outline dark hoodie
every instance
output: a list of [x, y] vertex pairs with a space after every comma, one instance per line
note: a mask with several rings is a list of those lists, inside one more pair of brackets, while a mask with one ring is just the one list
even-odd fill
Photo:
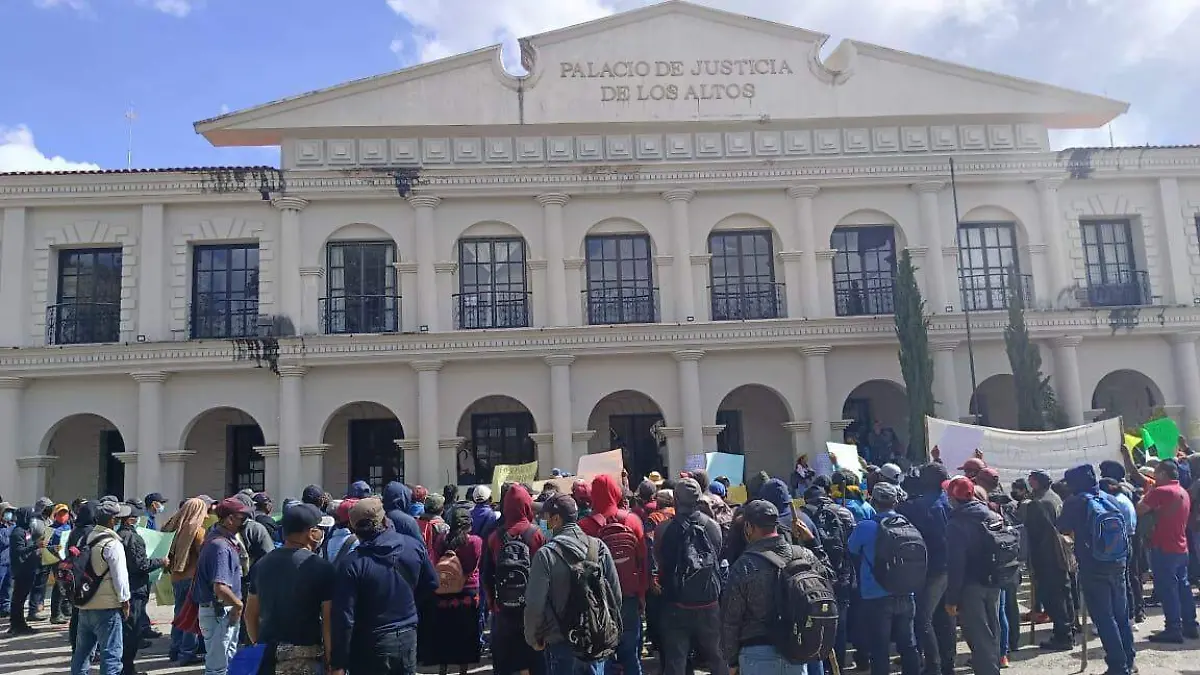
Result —
[[780, 514], [777, 528], [780, 534], [791, 543], [793, 532], [792, 526], [793, 522], [798, 520], [809, 532], [814, 534], [814, 538], [804, 545], [814, 551], [822, 551], [819, 540], [816, 536], [817, 528], [809, 516], [802, 512], [795, 512], [792, 508], [792, 500], [787, 485], [782, 479], [772, 478], [765, 483], [759, 492], [759, 498], [768, 501], [776, 507]]
[[531, 559], [547, 541], [540, 528], [536, 525], [532, 498], [529, 492], [521, 486], [514, 486], [507, 490], [502, 500], [501, 511], [502, 525], [488, 537], [481, 569], [481, 579], [490, 602], [494, 605], [495, 594], [494, 579], [496, 562], [499, 556], [504, 537], [523, 537], [530, 550]]
[[389, 632], [416, 627], [418, 620], [417, 605], [437, 589], [438, 579], [419, 537], [404, 536], [389, 528], [363, 541], [348, 554], [338, 568], [334, 586], [332, 613], [333, 652], [330, 663], [333, 669], [355, 669], [354, 654], [370, 654], [378, 637]]
[[33, 519], [33, 510], [29, 507], [23, 507], [16, 510], [14, 514], [14, 525], [9, 535], [10, 551], [10, 561], [12, 572], [15, 576], [19, 574], [27, 574], [37, 569], [40, 561], [37, 549], [37, 542], [33, 537], [31, 530]]
[[926, 544], [928, 560], [928, 573], [932, 575], [945, 573], [947, 568], [947, 526], [952, 510], [941, 484], [948, 476], [945, 468], [939, 464], [929, 464], [921, 469], [919, 482], [920, 496], [900, 504], [897, 510], [908, 519], [920, 532]]
[[[419, 526], [416, 521], [409, 513], [412, 500], [412, 494], [409, 488], [401, 482], [393, 481], [387, 484], [382, 495], [382, 501], [388, 518], [392, 523], [396, 532], [409, 536], [421, 543], [422, 550], [424, 548], [424, 540]], [[449, 509], [449, 504], [447, 504], [447, 512]]]
[[96, 503], [88, 501], [81, 504], [76, 514], [74, 527], [68, 535], [67, 544], [67, 549], [77, 546], [79, 541], [86, 541], [91, 532], [94, 527]]
[[[1056, 524], [1059, 531], [1065, 534], [1074, 533], [1074, 554], [1078, 563], [1080, 572], [1093, 575], [1124, 575], [1125, 562], [1103, 562], [1095, 560], [1092, 554], [1091, 527], [1089, 513], [1089, 501], [1095, 499], [1101, 501], [1100, 508], [1122, 513], [1120, 507], [1113, 496], [1101, 491], [1095, 473], [1090, 465], [1082, 465], [1065, 471], [1065, 481], [1073, 493], [1063, 504], [1062, 510]], [[1127, 533], [1132, 531], [1131, 523], [1126, 522]]]
[[622, 591], [625, 596], [643, 598], [648, 587], [647, 558], [646, 540], [641, 520], [635, 515], [626, 511], [620, 511], [618, 507], [623, 495], [623, 491], [619, 483], [606, 473], [594, 479], [591, 486], [591, 494], [594, 509], [593, 513], [580, 520], [579, 524], [584, 533], [594, 537], [599, 536], [600, 530], [606, 523], [620, 521], [632, 531], [637, 541], [636, 560], [632, 562], [642, 572], [635, 577], [627, 574], [622, 585]]
[[984, 534], [983, 523], [1001, 518], [983, 502], [972, 501], [954, 507], [946, 529], [946, 540], [955, 542], [954, 546], [948, 547], [947, 564], [948, 584], [944, 601], [946, 605], [959, 605], [963, 588], [968, 585], [985, 585], [987, 566], [983, 562]]

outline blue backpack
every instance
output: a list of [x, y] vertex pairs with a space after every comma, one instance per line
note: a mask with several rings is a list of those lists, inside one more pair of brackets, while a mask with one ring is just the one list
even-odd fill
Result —
[[1104, 563], [1124, 562], [1128, 558], [1131, 548], [1127, 524], [1118, 507], [1110, 501], [1103, 499], [1097, 495], [1088, 495], [1087, 500], [1088, 518], [1091, 554], [1094, 560]]

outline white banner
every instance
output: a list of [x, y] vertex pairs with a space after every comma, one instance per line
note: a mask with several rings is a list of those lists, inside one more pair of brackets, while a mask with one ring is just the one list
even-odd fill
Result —
[[927, 417], [927, 441], [931, 457], [935, 446], [951, 475], [978, 449], [988, 466], [997, 469], [1005, 491], [1015, 478], [1026, 477], [1031, 470], [1044, 470], [1055, 480], [1060, 480], [1067, 469], [1083, 464], [1097, 465], [1104, 460], [1121, 461], [1121, 446], [1124, 438], [1120, 417], [1061, 430], [1038, 432], [1025, 432], [970, 425]]

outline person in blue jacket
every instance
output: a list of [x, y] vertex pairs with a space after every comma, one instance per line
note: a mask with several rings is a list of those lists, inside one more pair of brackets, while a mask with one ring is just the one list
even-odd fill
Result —
[[10, 543], [9, 539], [14, 526], [15, 512], [13, 505], [7, 502], [0, 502], [0, 618], [8, 617], [10, 612], [10, 600], [12, 581], [10, 555]]
[[945, 611], [943, 600], [948, 584], [947, 551], [947, 526], [952, 508], [941, 485], [949, 478], [944, 464], [933, 462], [922, 467], [916, 482], [920, 495], [900, 505], [898, 510], [919, 530], [926, 544], [928, 561], [926, 586], [916, 596], [916, 619], [914, 628], [924, 659], [924, 672], [933, 675], [949, 675], [953, 674], [956, 645], [955, 625]]
[[420, 528], [415, 519], [409, 513], [412, 500], [411, 490], [405, 485], [397, 481], [391, 481], [385, 486], [381, 500], [386, 512], [386, 516], [391, 522], [395, 531], [403, 535], [411, 536], [419, 542], [424, 549], [424, 540], [421, 534]]
[[336, 571], [332, 604], [332, 641], [334, 648], [330, 660], [331, 670], [384, 675], [416, 673], [416, 631], [418, 620], [417, 607], [429, 598], [438, 587], [437, 576], [422, 543], [394, 530], [379, 498], [359, 500], [350, 511], [348, 521], [361, 544], [347, 555]]

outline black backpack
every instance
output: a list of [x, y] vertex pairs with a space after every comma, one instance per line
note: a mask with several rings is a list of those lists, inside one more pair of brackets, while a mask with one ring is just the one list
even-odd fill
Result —
[[903, 515], [894, 514], [877, 517], [878, 526], [875, 541], [875, 555], [871, 567], [873, 575], [881, 587], [891, 595], [899, 596], [917, 592], [925, 586], [928, 561], [926, 546], [920, 531]]
[[801, 664], [823, 659], [833, 651], [839, 620], [839, 609], [832, 583], [793, 548], [791, 560], [785, 560], [773, 551], [752, 552], [767, 561], [778, 570], [774, 610], [770, 616], [769, 629], [774, 647], [780, 655], [790, 663]]
[[91, 601], [98, 591], [101, 583], [108, 575], [109, 569], [102, 574], [96, 574], [91, 564], [92, 551], [103, 546], [110, 541], [120, 542], [118, 537], [107, 532], [102, 534], [93, 542], [82, 540], [68, 550], [66, 558], [57, 564], [54, 570], [55, 582], [74, 606], [79, 607]]
[[805, 512], [817, 527], [816, 535], [822, 548], [828, 557], [830, 565], [835, 574], [840, 577], [846, 562], [848, 561], [847, 546], [849, 535], [843, 522], [832, 504], [806, 505]]
[[531, 548], [528, 539], [536, 529], [531, 525], [518, 536], [512, 536], [505, 530], [500, 531], [500, 545], [494, 575], [494, 586], [497, 605], [503, 609], [516, 610], [523, 609], [526, 604], [526, 595], [532, 562]]
[[664, 565], [660, 576], [664, 581], [664, 594], [668, 601], [682, 604], [699, 605], [716, 602], [720, 595], [720, 582], [718, 574], [718, 560], [720, 552], [720, 542], [710, 542], [703, 517], [699, 513], [675, 518], [668, 531], [676, 535], [674, 543], [676, 554], [675, 559]]
[[554, 611], [553, 601], [550, 605], [561, 632], [576, 659], [589, 662], [605, 660], [614, 655], [622, 632], [621, 603], [612, 586], [605, 578], [599, 559], [601, 541], [587, 536], [587, 556], [580, 558], [577, 553], [563, 546], [555, 545], [550, 548], [569, 566], [569, 588], [562, 614]]
[[984, 584], [989, 587], [1000, 588], [1015, 582], [1019, 574], [1021, 559], [1021, 531], [1007, 523], [1003, 517], [993, 517], [980, 524], [983, 531], [982, 541], [983, 545], [980, 553], [981, 573]]

